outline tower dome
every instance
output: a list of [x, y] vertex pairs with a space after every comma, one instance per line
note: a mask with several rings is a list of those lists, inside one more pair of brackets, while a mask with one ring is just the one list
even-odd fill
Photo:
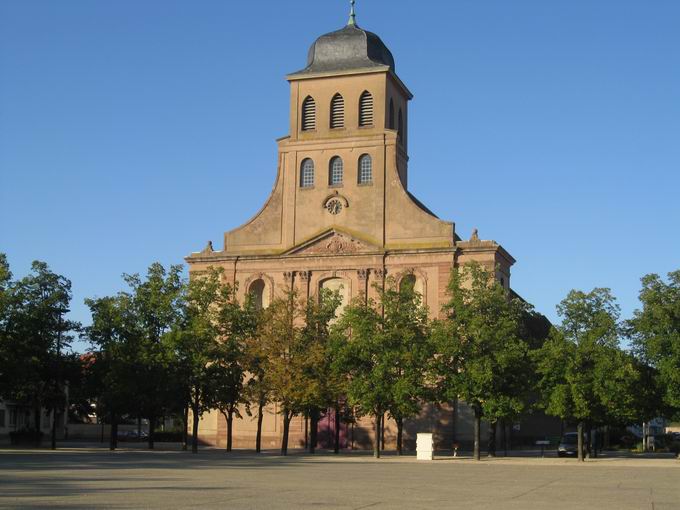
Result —
[[369, 68], [388, 68], [395, 72], [395, 63], [391, 52], [376, 34], [362, 29], [355, 24], [350, 24], [339, 30], [323, 35], [314, 42], [309, 51], [307, 67], [293, 74], [338, 72]]

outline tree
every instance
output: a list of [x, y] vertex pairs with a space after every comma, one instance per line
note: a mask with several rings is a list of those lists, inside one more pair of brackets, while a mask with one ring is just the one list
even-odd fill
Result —
[[380, 442], [381, 420], [392, 403], [395, 373], [392, 354], [395, 346], [385, 343], [386, 338], [394, 341], [394, 335], [386, 337], [383, 333], [383, 319], [375, 300], [359, 296], [353, 300], [345, 310], [337, 326], [338, 330], [345, 334], [346, 342], [335, 342], [337, 351], [334, 361], [335, 371], [347, 373], [347, 383], [346, 388], [349, 405], [355, 407], [359, 415], [368, 415], [374, 417], [375, 434], [373, 448], [375, 458], [380, 458]]
[[261, 342], [262, 355], [266, 358], [267, 376], [267, 384], [273, 401], [277, 402], [280, 407], [283, 421], [283, 431], [281, 454], [287, 455], [289, 432], [292, 418], [304, 410], [306, 406], [319, 392], [319, 382], [310, 368], [323, 361], [324, 351], [316, 344], [309, 345], [308, 337], [302, 334], [305, 317], [305, 302], [299, 299], [296, 290], [287, 289], [280, 297], [273, 300], [269, 307], [264, 310], [257, 335]]
[[522, 318], [526, 308], [520, 300], [511, 298], [503, 287], [496, 281], [494, 272], [486, 269], [476, 262], [453, 270], [448, 288], [449, 301], [444, 307], [445, 318], [435, 325], [437, 350], [435, 369], [439, 399], [449, 402], [461, 397], [474, 411], [474, 458], [480, 460], [480, 430], [482, 417], [487, 417], [495, 431], [495, 422], [501, 417], [520, 412], [526, 404], [527, 384], [527, 372], [529, 368], [529, 346], [522, 336]]
[[2, 329], [0, 336], [0, 353], [2, 364], [0, 371], [0, 398], [29, 406], [34, 410], [36, 435], [39, 440], [41, 425], [41, 409], [49, 410], [52, 420], [52, 447], [56, 449], [56, 436], [57, 422], [63, 414], [66, 404], [65, 386], [67, 382], [65, 368], [68, 361], [72, 332], [78, 330], [80, 324], [65, 318], [71, 298], [71, 282], [66, 278], [52, 272], [44, 262], [35, 261], [32, 265], [31, 274], [17, 281], [12, 282], [6, 258], [3, 254], [0, 259], [0, 322]]
[[267, 330], [262, 325], [263, 315], [262, 310], [255, 309], [255, 315], [256, 323], [254, 333], [245, 339], [244, 353], [248, 372], [250, 376], [244, 389], [244, 393], [247, 413], [251, 415], [252, 411], [250, 406], [255, 405], [257, 410], [256, 452], [261, 453], [262, 425], [265, 407], [269, 403], [271, 396], [271, 389], [268, 376], [268, 364], [267, 351], [264, 347], [259, 334]]
[[135, 323], [135, 331], [137, 354], [137, 369], [133, 375], [138, 392], [134, 402], [137, 408], [137, 415], [149, 418], [149, 449], [154, 447], [154, 433], [157, 419], [173, 408], [176, 397], [173, 386], [169, 384], [172, 362], [172, 353], [167, 343], [162, 341], [164, 335], [173, 329], [179, 319], [180, 303], [184, 286], [181, 276], [182, 266], [171, 266], [168, 271], [159, 263], [153, 263], [147, 270], [146, 278], [142, 279], [139, 275], [123, 275], [124, 280], [130, 286], [129, 300]]
[[117, 448], [117, 434], [118, 424], [121, 416], [136, 409], [137, 387], [138, 352], [139, 336], [130, 296], [124, 293], [118, 295], [100, 298], [86, 299], [85, 303], [90, 309], [92, 317], [91, 325], [85, 328], [82, 336], [90, 341], [94, 350], [90, 370], [88, 370], [89, 383], [97, 393], [96, 412], [100, 419], [108, 418], [111, 425], [110, 438], [110, 450]]
[[395, 280], [389, 278], [385, 289], [378, 288], [379, 302], [383, 313], [381, 327], [384, 344], [391, 347], [390, 357], [393, 373], [391, 378], [393, 382], [392, 391], [387, 408], [389, 415], [395, 420], [397, 427], [397, 453], [402, 455], [404, 420], [418, 415], [422, 408], [423, 402], [428, 400], [431, 395], [428, 384], [428, 377], [434, 353], [434, 348], [430, 334], [430, 327], [427, 308], [422, 304], [422, 296], [415, 290], [414, 279], [404, 278], [398, 287]]
[[185, 297], [182, 301], [181, 319], [167, 335], [165, 339], [174, 353], [175, 374], [183, 381], [184, 388], [179, 392], [184, 395], [181, 407], [188, 406], [192, 412], [192, 453], [197, 453], [199, 424], [201, 416], [212, 408], [218, 381], [215, 380], [213, 367], [218, 356], [219, 346], [216, 308], [222, 285], [220, 281], [222, 271], [210, 270], [207, 275], [194, 278], [186, 285]]
[[237, 301], [234, 288], [229, 285], [221, 285], [219, 300], [216, 304], [217, 312], [216, 322], [219, 338], [218, 347], [215, 353], [215, 357], [210, 367], [215, 386], [213, 397], [213, 406], [221, 411], [227, 422], [227, 440], [226, 449], [228, 453], [232, 450], [233, 428], [234, 417], [241, 418], [240, 405], [247, 403], [247, 396], [245, 390], [245, 379], [248, 366], [248, 359], [246, 351], [249, 339], [254, 336], [257, 328], [258, 320], [257, 311], [254, 303], [248, 295], [243, 306]]
[[630, 359], [619, 348], [619, 308], [609, 289], [597, 288], [588, 293], [574, 290], [557, 306], [558, 313], [562, 318], [562, 325], [552, 331], [550, 338], [535, 354], [542, 404], [547, 413], [568, 420], [578, 421], [578, 454], [581, 461], [584, 457], [584, 428], [613, 421], [624, 421], [631, 416], [632, 402], [630, 387], [636, 376], [635, 368]]
[[275, 298], [264, 312], [258, 335], [261, 341], [262, 353], [266, 359], [267, 375], [271, 392], [271, 398], [279, 404], [283, 421], [283, 434], [281, 448], [281, 455], [287, 455], [290, 422], [297, 411], [296, 407], [298, 390], [296, 373], [300, 364], [299, 358], [303, 353], [298, 349], [299, 341], [299, 328], [295, 325], [301, 315], [296, 293], [290, 290], [283, 296]]
[[645, 363], [649, 363], [655, 370], [658, 387], [662, 388], [663, 403], [667, 408], [669, 417], [680, 418], [680, 270], [668, 274], [667, 281], [653, 273], [642, 278], [642, 288], [639, 296], [643, 308], [635, 311], [633, 319], [628, 323], [630, 334], [637, 352]]
[[338, 292], [334, 292], [327, 289], [321, 289], [318, 296], [308, 299], [304, 305], [304, 324], [301, 329], [300, 336], [301, 348], [311, 354], [303, 368], [309, 390], [301, 394], [300, 406], [310, 418], [310, 425], [309, 452], [314, 454], [317, 441], [318, 424], [322, 413], [327, 411], [332, 407], [335, 412], [335, 452], [339, 454], [339, 419], [343, 381], [342, 375], [335, 372], [332, 367], [333, 357], [331, 325], [336, 318], [336, 312], [341, 303], [341, 298]]

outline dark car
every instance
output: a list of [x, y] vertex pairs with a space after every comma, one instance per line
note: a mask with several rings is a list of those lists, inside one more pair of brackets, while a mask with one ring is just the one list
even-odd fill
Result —
[[130, 430], [128, 431], [118, 431], [118, 440], [123, 441], [143, 441], [148, 439], [148, 435], [146, 431], [141, 431], [141, 435], [137, 430]]
[[578, 434], [575, 432], [564, 433], [559, 442], [557, 452], [559, 457], [574, 456], [578, 456]]

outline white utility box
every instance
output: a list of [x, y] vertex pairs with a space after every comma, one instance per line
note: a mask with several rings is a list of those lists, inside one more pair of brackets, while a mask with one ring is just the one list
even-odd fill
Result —
[[417, 433], [417, 460], [427, 460], [431, 461], [434, 457], [434, 450], [433, 433]]

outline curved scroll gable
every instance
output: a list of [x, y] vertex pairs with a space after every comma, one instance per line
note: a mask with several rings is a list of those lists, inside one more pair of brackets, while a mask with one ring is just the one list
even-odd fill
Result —
[[229, 254], [262, 249], [275, 249], [281, 246], [282, 238], [281, 224], [283, 215], [284, 194], [282, 172], [283, 159], [281, 157], [275, 183], [271, 193], [264, 205], [254, 216], [243, 225], [224, 234], [224, 253]]
[[389, 162], [387, 166], [386, 187], [386, 244], [388, 249], [449, 248], [455, 245], [455, 224], [438, 218], [406, 190], [399, 176], [398, 169], [396, 147], [391, 145], [388, 149]]

